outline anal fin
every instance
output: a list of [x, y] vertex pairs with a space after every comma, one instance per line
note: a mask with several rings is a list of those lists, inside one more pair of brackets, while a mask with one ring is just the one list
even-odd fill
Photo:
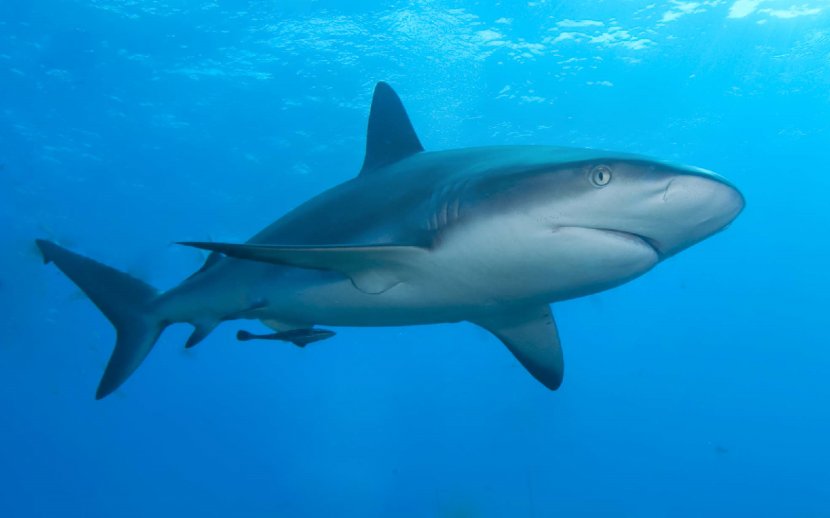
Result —
[[499, 338], [528, 372], [549, 389], [554, 390], [558, 389], [562, 382], [564, 373], [564, 361], [557, 329], [550, 307], [545, 305], [520, 308], [511, 308], [502, 313], [482, 319], [478, 319], [474, 323], [486, 329]]
[[194, 322], [193, 324], [195, 328], [185, 344], [185, 348], [191, 348], [195, 346], [203, 340], [214, 330], [218, 323], [215, 321], [202, 321], [198, 322]]

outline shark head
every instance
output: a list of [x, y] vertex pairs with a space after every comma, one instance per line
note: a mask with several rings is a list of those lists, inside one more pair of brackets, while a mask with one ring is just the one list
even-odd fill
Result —
[[646, 159], [610, 159], [592, 160], [553, 169], [552, 173], [541, 173], [538, 178], [546, 186], [550, 196], [541, 205], [545, 220], [558, 227], [572, 227], [626, 235], [647, 245], [660, 260], [670, 257], [720, 231], [730, 224], [744, 208], [745, 202], [741, 193], [725, 179], [709, 171], [693, 167], [670, 164]]
[[722, 230], [734, 220], [745, 206], [744, 198], [736, 188], [722, 177], [704, 169], [668, 163], [639, 156], [591, 150], [560, 148], [530, 148], [523, 150], [480, 183], [476, 198], [489, 213], [520, 215], [503, 233], [513, 239], [521, 232], [532, 236], [538, 244], [526, 252], [545, 259], [561, 283], [548, 290], [563, 298], [588, 294], [621, 284], [644, 273], [660, 262]]

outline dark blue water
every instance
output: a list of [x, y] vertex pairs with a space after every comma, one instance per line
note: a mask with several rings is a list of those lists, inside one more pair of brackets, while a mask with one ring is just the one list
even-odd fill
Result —
[[[827, 336], [830, 245], [826, 199], [830, 186], [830, 7], [826, 1], [598, 2], [395, 2], [380, 8], [376, 2], [105, 0], [4, 0], [0, 5], [0, 486], [2, 516], [830, 516], [830, 355]], [[560, 144], [636, 152], [713, 169], [737, 183], [749, 204], [733, 226], [620, 289], [554, 306], [568, 365], [564, 386], [553, 394], [536, 383], [491, 335], [468, 324], [386, 329], [340, 329], [336, 338], [301, 349], [282, 343], [235, 342], [236, 324], [225, 324], [196, 349], [183, 350], [189, 326], [169, 328], [142, 368], [114, 396], [95, 402], [94, 391], [114, 341], [114, 331], [93, 305], [53, 267], [43, 267], [31, 240], [46, 237], [167, 289], [200, 266], [202, 254], [170, 244], [182, 240], [241, 241], [309, 197], [354, 175], [362, 162], [365, 125], [373, 84], [388, 80], [402, 96], [425, 147], [433, 150], [487, 144]]]

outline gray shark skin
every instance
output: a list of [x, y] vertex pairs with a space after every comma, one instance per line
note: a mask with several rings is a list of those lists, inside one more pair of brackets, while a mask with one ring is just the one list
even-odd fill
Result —
[[710, 171], [622, 153], [546, 146], [504, 146], [425, 152], [396, 93], [384, 82], [376, 86], [369, 118], [365, 161], [359, 175], [305, 202], [244, 243], [183, 243], [212, 252], [203, 267], [176, 287], [161, 294], [147, 284], [48, 241], [37, 240], [45, 262], [52, 262], [87, 294], [117, 329], [116, 346], [96, 393], [99, 400], [114, 391], [138, 368], [168, 324], [189, 322], [195, 329], [185, 346], [195, 346], [221, 322], [236, 319], [258, 319], [277, 332], [271, 335], [240, 334], [244, 338], [286, 339], [300, 345], [334, 335], [313, 326], [397, 326], [469, 321], [491, 331], [540, 382], [553, 391], [563, 382], [564, 362], [550, 303], [600, 292], [638, 277], [662, 261], [725, 228], [744, 208], [744, 198], [734, 186]]

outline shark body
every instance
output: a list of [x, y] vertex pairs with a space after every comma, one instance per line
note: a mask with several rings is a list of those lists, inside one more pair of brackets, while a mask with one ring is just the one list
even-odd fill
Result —
[[240, 332], [239, 339], [272, 338], [302, 345], [334, 335], [315, 326], [396, 326], [469, 321], [489, 330], [505, 344], [530, 373], [551, 390], [560, 387], [565, 367], [550, 303], [599, 292], [638, 277], [663, 260], [725, 228], [745, 206], [739, 190], [710, 171], [623, 153], [547, 146], [504, 146], [425, 152], [396, 93], [385, 83], [376, 85], [369, 120], [365, 161], [359, 175], [307, 201], [244, 243], [182, 243], [212, 251], [204, 266], [175, 288], [161, 294], [147, 284], [48, 241], [37, 240], [46, 262], [52, 262], [85, 292], [117, 328], [117, 343], [96, 395], [100, 399], [119, 387], [143, 361], [166, 326], [184, 321], [195, 328], [186, 345], [195, 346], [224, 320], [258, 319], [276, 331], [271, 336]]

